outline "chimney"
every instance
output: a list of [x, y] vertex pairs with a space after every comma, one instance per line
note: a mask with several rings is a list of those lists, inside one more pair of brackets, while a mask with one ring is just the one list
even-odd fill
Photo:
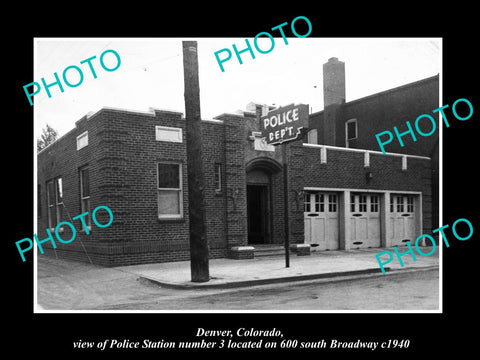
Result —
[[323, 66], [324, 96], [324, 117], [323, 122], [324, 126], [323, 133], [323, 145], [342, 146], [342, 142], [341, 138], [342, 134], [341, 121], [341, 105], [345, 103], [345, 62], [339, 61], [337, 57], [332, 57]]
[[324, 107], [334, 104], [343, 104], [345, 101], [345, 62], [340, 61], [335, 57], [331, 57], [327, 63], [323, 64], [323, 71], [324, 93]]

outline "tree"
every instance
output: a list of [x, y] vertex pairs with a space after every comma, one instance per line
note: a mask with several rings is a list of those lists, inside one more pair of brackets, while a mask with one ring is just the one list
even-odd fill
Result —
[[58, 132], [53, 128], [47, 124], [46, 123], [46, 127], [42, 129], [42, 134], [41, 134], [40, 138], [37, 139], [37, 152], [39, 152], [54, 142], [58, 137]]

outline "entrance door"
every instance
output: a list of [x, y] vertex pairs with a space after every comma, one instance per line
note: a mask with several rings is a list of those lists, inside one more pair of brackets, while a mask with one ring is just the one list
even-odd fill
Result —
[[305, 235], [305, 243], [311, 244], [314, 250], [334, 250], [339, 249], [339, 239], [338, 202], [338, 197], [336, 193], [320, 192], [305, 194], [304, 213]]
[[380, 217], [380, 199], [378, 194], [357, 194], [351, 193], [350, 209], [351, 219], [350, 217], [351, 230], [352, 248], [376, 248], [381, 246], [381, 237], [380, 228], [381, 224]]
[[415, 226], [417, 212], [415, 208], [415, 195], [391, 194], [390, 197], [390, 205], [389, 218], [391, 223], [390, 228], [390, 243], [392, 246], [397, 245], [406, 245], [406, 241], [409, 240], [412, 245], [416, 239]]
[[269, 227], [269, 196], [268, 185], [249, 185], [247, 187], [247, 210], [248, 214], [247, 218], [248, 224], [248, 240], [249, 244], [264, 244], [269, 242]]

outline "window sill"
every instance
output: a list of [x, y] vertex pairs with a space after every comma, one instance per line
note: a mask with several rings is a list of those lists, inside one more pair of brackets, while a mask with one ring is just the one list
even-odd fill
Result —
[[157, 218], [158, 222], [166, 223], [164, 222], [179, 223], [183, 223], [185, 222], [185, 218], [183, 217], [159, 217]]

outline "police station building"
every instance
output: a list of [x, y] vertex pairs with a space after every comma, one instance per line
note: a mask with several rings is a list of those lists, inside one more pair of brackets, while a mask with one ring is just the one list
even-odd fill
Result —
[[[210, 258], [250, 258], [260, 255], [262, 250], [283, 246], [285, 238], [285, 204], [287, 200], [291, 251], [301, 256], [322, 251], [389, 247], [415, 241], [416, 237], [438, 227], [438, 132], [414, 142], [408, 134], [403, 136], [403, 147], [398, 141], [387, 146], [385, 155], [381, 151], [374, 135], [397, 126], [400, 131], [406, 131], [405, 120], [412, 120], [439, 107], [439, 75], [345, 103], [345, 65], [332, 57], [324, 66], [324, 110], [307, 115], [307, 126], [296, 141], [277, 146], [267, 144], [261, 134], [260, 119], [274, 107], [250, 102], [242, 113], [218, 115], [215, 119], [202, 121], [207, 236]], [[182, 113], [155, 109], [145, 112], [104, 108], [77, 121], [76, 127], [38, 154], [38, 220], [37, 233], [39, 239], [48, 238], [47, 229], [55, 230], [60, 223], [101, 206], [111, 209], [114, 219], [108, 228], [95, 227], [90, 216], [84, 218], [89, 231], [88, 235], [77, 220], [76, 240], [67, 244], [58, 243], [55, 250], [47, 241], [42, 246], [48, 255], [85, 261], [107, 266], [186, 260], [190, 258], [189, 233], [189, 203], [185, 123]], [[71, 239], [70, 227], [57, 229], [62, 238]], [[287, 162], [287, 189], [284, 185], [285, 155]]]

